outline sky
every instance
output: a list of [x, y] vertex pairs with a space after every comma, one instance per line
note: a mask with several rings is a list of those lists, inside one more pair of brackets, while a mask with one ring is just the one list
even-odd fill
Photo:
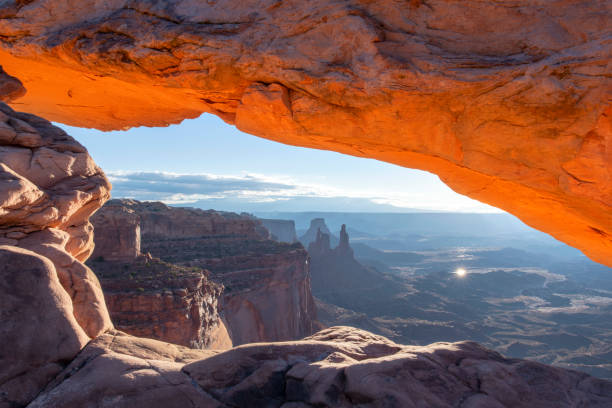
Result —
[[274, 211], [408, 212], [418, 210], [464, 212], [502, 212], [497, 209], [455, 193], [432, 174], [374, 160], [354, 157], [333, 152], [289, 146], [243, 133], [212, 115], [204, 114], [200, 118], [163, 128], [134, 128], [126, 131], [104, 132], [57, 124], [86, 147], [96, 162], [106, 173], [113, 185], [112, 197], [117, 198], [132, 198], [140, 200], [157, 200], [172, 204], [241, 212]]

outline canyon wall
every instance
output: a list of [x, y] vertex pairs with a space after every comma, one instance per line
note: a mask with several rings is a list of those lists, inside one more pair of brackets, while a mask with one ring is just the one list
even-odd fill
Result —
[[92, 217], [96, 247], [88, 264], [100, 280], [109, 312], [116, 328], [132, 335], [155, 339], [194, 348], [228, 349], [233, 345], [219, 314], [219, 302], [223, 287], [208, 280], [208, 272], [198, 268], [190, 268], [168, 263], [140, 252], [141, 241], [140, 218], [129, 206], [122, 205], [121, 201], [112, 200]]
[[222, 287], [209, 280], [205, 272], [199, 268], [187, 268], [165, 262], [158, 259], [141, 255], [129, 262], [121, 261], [107, 261], [100, 258], [91, 260], [87, 263], [99, 278], [111, 318], [116, 328], [131, 335], [149, 338], [198, 349], [231, 349], [232, 343], [226, 328], [219, 315], [219, 302], [222, 292]]
[[[140, 246], [142, 251], [169, 263], [178, 269], [205, 269], [210, 271], [209, 279], [225, 286], [220, 301], [224, 320], [234, 345], [251, 342], [289, 340], [301, 338], [312, 333], [315, 316], [314, 304], [310, 290], [310, 279], [306, 251], [298, 244], [293, 245], [276, 242], [266, 238], [268, 231], [262, 231], [259, 221], [251, 217], [228, 213], [187, 208], [172, 208], [158, 202], [139, 202], [132, 200], [112, 200], [95, 215], [96, 239], [105, 248], [115, 245], [129, 252], [121, 243], [128, 240], [132, 235], [126, 228], [131, 223], [125, 221], [126, 214], [137, 217], [141, 239]], [[102, 275], [102, 282], [112, 315], [116, 304], [118, 310], [143, 307], [122, 298], [114, 301], [120, 281], [107, 282], [106, 276]], [[159, 268], [157, 274], [160, 281], [173, 281], [170, 271], [165, 272]], [[122, 320], [116, 320], [118, 327], [133, 334], [144, 335], [121, 325]], [[146, 272], [151, 272], [134, 262], [130, 267]], [[126, 289], [133, 285], [128, 279], [125, 283]], [[169, 337], [154, 337], [169, 342]], [[92, 263], [92, 268], [98, 273], [97, 264]], [[135, 298], [142, 298], [143, 294], [134, 293]], [[155, 318], [157, 312], [152, 308], [151, 315]], [[116, 220], [111, 219], [114, 213], [120, 217]], [[127, 238], [121, 238], [116, 234], [125, 234]], [[110, 249], [113, 254], [120, 250]], [[135, 276], [141, 273], [134, 271]]]
[[0, 63], [8, 73], [18, 76], [30, 91], [12, 105], [59, 122], [108, 130], [142, 125], [159, 126], [199, 116], [203, 112], [213, 113], [243, 131], [280, 142], [372, 158], [435, 173], [454, 190], [517, 215], [528, 224], [578, 248], [594, 260], [612, 266], [612, 125], [611, 30], [612, 8], [607, 0], [510, 0], [494, 2], [445, 0], [409, 1], [320, 0], [305, 2], [268, 0], [253, 2], [175, 0], [168, 2], [145, 0], [82, 1], [56, 0], [49, 14], [49, 0], [5, 1], [0, 7]]

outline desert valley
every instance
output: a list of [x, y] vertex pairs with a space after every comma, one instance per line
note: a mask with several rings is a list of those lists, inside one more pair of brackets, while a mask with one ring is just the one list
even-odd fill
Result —
[[[609, 0], [497, 1], [462, 0], [370, 1], [88, 0], [0, 0], [0, 408], [222, 407], [612, 408], [612, 6]], [[186, 143], [180, 130], [209, 114], [240, 134], [214, 127], [210, 144]], [[269, 142], [353, 156], [354, 162], [316, 152], [306, 161], [279, 150], [263, 152]], [[99, 167], [119, 157], [130, 170]], [[280, 175], [254, 174], [266, 165], [277, 165]], [[144, 133], [147, 141], [132, 139], [134, 128]], [[178, 175], [169, 165], [186, 168]]]

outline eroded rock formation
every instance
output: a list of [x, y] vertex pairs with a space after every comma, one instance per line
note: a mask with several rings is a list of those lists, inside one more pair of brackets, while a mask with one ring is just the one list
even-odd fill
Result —
[[48, 121], [29, 114], [16, 112], [0, 103], [0, 244], [31, 250], [53, 262], [60, 282], [71, 298], [74, 316], [89, 337], [94, 337], [112, 327], [98, 281], [91, 271], [81, 263], [89, 256], [93, 248], [92, 228], [88, 217], [109, 198], [110, 184], [83, 147], [59, 128], [52, 126]]
[[96, 247], [88, 264], [100, 279], [108, 309], [116, 328], [132, 335], [155, 339], [194, 348], [228, 349], [232, 344], [226, 328], [218, 313], [222, 287], [208, 280], [208, 272], [196, 267], [185, 267], [168, 263], [141, 253], [140, 216], [128, 205], [123, 205], [122, 201], [112, 200], [92, 217]]
[[64, 370], [30, 406], [34, 408], [54, 406], [70, 407], [101, 406], [111, 400], [114, 407], [154, 406], [163, 407], [275, 407], [292, 408], [316, 406], [321, 407], [454, 407], [460, 402], [464, 407], [519, 408], [535, 407], [566, 408], [580, 406], [595, 408], [608, 407], [612, 402], [612, 383], [590, 377], [585, 374], [559, 369], [528, 361], [507, 359], [474, 343], [435, 343], [425, 347], [403, 346], [367, 332], [349, 327], [336, 327], [318, 333], [301, 341], [244, 345], [219, 354], [195, 354], [174, 346], [110, 333], [95, 340]]
[[[609, 5], [606, 0], [530, 2], [430, 1], [265, 2], [116, 0], [109, 1], [29, 0], [0, 3], [0, 65], [21, 79], [30, 92], [13, 105], [58, 121], [104, 128], [167, 123], [209, 111], [246, 131], [288, 143], [331, 149], [434, 171], [456, 190], [509, 210], [531, 224], [573, 244], [601, 262], [611, 264], [610, 159], [610, 78]], [[250, 406], [254, 400], [270, 406], [375, 406], [381, 402], [410, 407], [425, 401], [429, 406], [510, 407], [609, 407], [612, 403], [612, 384], [575, 372], [520, 360], [509, 360], [471, 343], [439, 343], [426, 347], [401, 346], [357, 329], [334, 328], [298, 342], [242, 346], [222, 353], [189, 350], [169, 344], [127, 336], [113, 330], [96, 277], [82, 263], [93, 250], [89, 217], [108, 197], [109, 183], [82, 146], [45, 120], [29, 114], [17, 113], [0, 103], [0, 345], [0, 407], [30, 407], [135, 406]], [[0, 100], [7, 101], [24, 93], [18, 81], [0, 72]]]
[[[330, 235], [318, 229], [316, 239], [309, 245], [308, 250], [310, 257], [311, 285], [314, 296], [328, 302], [336, 303], [347, 297], [357, 299], [374, 293], [374, 289], [394, 286], [393, 282], [388, 282], [378, 270], [363, 265], [355, 259], [354, 254], [349, 242], [349, 237], [346, 231], [346, 226], [342, 225], [340, 232], [340, 237], [338, 245], [332, 249], [330, 243]], [[386, 296], [393, 296], [395, 291], [389, 291]]]
[[[113, 327], [109, 317], [99, 283], [94, 274], [82, 263], [93, 250], [93, 236], [89, 216], [108, 199], [110, 184], [83, 147], [62, 131], [45, 120], [29, 114], [19, 113], [0, 103], [0, 276], [0, 407], [22, 407], [37, 395], [76, 355], [88, 341]], [[0, 92], [21, 93], [18, 82], [0, 73]], [[3, 94], [0, 99], [8, 100]]]
[[[112, 200], [95, 215], [96, 237], [112, 255], [121, 251], [134, 252], [118, 243], [129, 241], [133, 233], [127, 226], [138, 223], [141, 236], [140, 246], [143, 251], [174, 265], [181, 275], [193, 273], [190, 269], [205, 269], [210, 271], [209, 279], [224, 285], [221, 302], [223, 317], [234, 344], [263, 341], [295, 340], [312, 333], [315, 316], [314, 302], [310, 290], [310, 279], [306, 252], [299, 243], [292, 245], [275, 242], [264, 237], [258, 220], [251, 217], [228, 213], [187, 208], [173, 208], [158, 202], [140, 202], [132, 200]], [[112, 291], [106, 294], [110, 304], [111, 315], [115, 306], [119, 308], [145, 307], [138, 302], [126, 304], [126, 299], [110, 301], [122, 283], [114, 277], [109, 281], [102, 275], [103, 288], [107, 288], [106, 284], [112, 285]], [[152, 271], [134, 262], [124, 270], [121, 280], [125, 281], [126, 291], [132, 292], [145, 287], [124, 278], [130, 267], [142, 272]], [[157, 268], [157, 279], [161, 282], [174, 280], [172, 276], [164, 277], [163, 268]], [[156, 289], [163, 296], [163, 285]], [[98, 264], [92, 264], [93, 269], [98, 273]], [[128, 330], [117, 321], [118, 328]], [[138, 221], [130, 222], [131, 217], [136, 217]], [[113, 221], [113, 214], [117, 214], [119, 218]], [[169, 342], [169, 338], [155, 337]], [[144, 335], [143, 331], [130, 333]], [[134, 271], [134, 278], [140, 273]], [[127, 236], [122, 238], [116, 234]]]
[[77, 6], [68, 0], [54, 1], [52, 14], [47, 0], [7, 1], [0, 6], [0, 63], [10, 74], [18, 76], [30, 92], [13, 105], [53, 120], [79, 126], [115, 129], [140, 125], [166, 125], [210, 111], [247, 132], [284, 143], [338, 151], [434, 172], [455, 191], [511, 212], [530, 225], [576, 247], [595, 260], [612, 266], [612, 166], [611, 44], [609, 40], [612, 11], [608, 0], [503, 1], [497, 2], [438, 0], [416, 1], [275, 1], [252, 2], [175, 0], [170, 2], [146, 0], [81, 1]]
[[227, 349], [233, 345], [220, 316], [218, 303], [221, 297], [222, 287], [209, 280], [203, 269], [183, 267], [165, 262], [158, 259], [141, 255], [130, 262], [120, 261], [107, 261], [99, 258], [90, 260], [88, 264], [100, 279], [109, 313], [116, 328], [132, 335], [154, 339], [194, 348], [207, 349]]
[[318, 239], [320, 239], [320, 234], [324, 234], [327, 235], [327, 239], [331, 245], [337, 245], [338, 239], [332, 235], [323, 218], [315, 218], [311, 220], [310, 225], [307, 231], [299, 238], [303, 245], [308, 248], [310, 244], [314, 242]]

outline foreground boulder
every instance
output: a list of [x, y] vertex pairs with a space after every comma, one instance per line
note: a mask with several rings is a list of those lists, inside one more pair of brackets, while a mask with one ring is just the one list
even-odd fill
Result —
[[47, 121], [33, 115], [16, 112], [0, 102], [0, 244], [14, 246], [31, 250], [53, 262], [60, 282], [71, 298], [75, 319], [91, 338], [112, 327], [98, 280], [92, 272], [82, 263], [93, 250], [93, 236], [89, 216], [109, 198], [110, 185], [101, 169], [95, 164], [85, 148], [64, 132]]
[[300, 341], [243, 345], [225, 352], [191, 351], [151, 340], [143, 340], [115, 332], [109, 332], [88, 345], [78, 357], [31, 403], [29, 407], [128, 407], [153, 406], [162, 408], [191, 406], [204, 407], [279, 407], [287, 408], [326, 407], [403, 407], [530, 408], [609, 407], [612, 403], [612, 382], [599, 380], [584, 374], [522, 360], [507, 359], [474, 343], [436, 343], [423, 347], [402, 346], [369, 332], [347, 327], [333, 327]]
[[6, 246], [0, 246], [0, 408], [26, 406], [74, 357], [89, 340], [87, 336], [74, 317], [71, 299], [60, 284], [54, 265], [47, 259], [28, 250]]
[[[23, 407], [40, 392], [76, 355], [88, 341], [113, 327], [105, 303], [100, 285], [94, 273], [82, 263], [93, 250], [93, 237], [89, 216], [108, 199], [110, 186], [102, 171], [97, 167], [85, 149], [63, 131], [45, 120], [32, 115], [16, 112], [0, 102], [0, 408]], [[0, 73], [0, 92], [19, 93], [18, 83]]]
[[3, 1], [0, 6], [0, 64], [24, 83], [29, 93], [17, 101], [21, 109], [67, 124], [105, 129], [165, 125], [211, 112], [246, 132], [285, 143], [368, 157], [435, 173], [454, 190], [517, 215], [522, 221], [578, 248], [594, 260], [612, 267], [612, 105], [610, 22], [612, 11], [608, 0], [514, 0], [491, 2], [472, 0], [293, 1], [172, 0], [54, 1], [52, 14], [47, 0]]

